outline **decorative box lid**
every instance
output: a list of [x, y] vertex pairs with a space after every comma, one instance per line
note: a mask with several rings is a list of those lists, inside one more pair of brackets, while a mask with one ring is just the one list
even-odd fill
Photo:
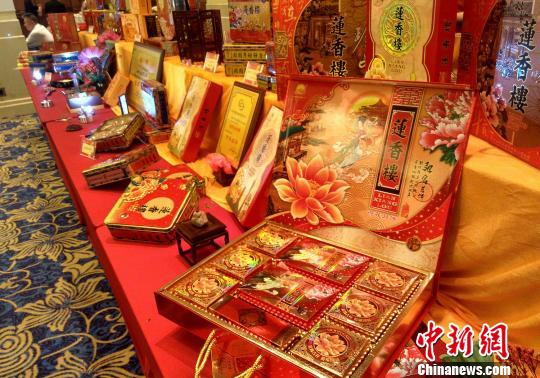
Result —
[[290, 80], [280, 143], [278, 150], [270, 201], [275, 212], [288, 212], [274, 216], [273, 220], [336, 242], [354, 249], [367, 250], [372, 254], [394, 262], [432, 272], [436, 270], [450, 212], [462, 169], [473, 102], [472, 94], [463, 86], [406, 82], [397, 82], [293, 76]]
[[131, 182], [104, 221], [107, 227], [149, 229], [157, 231], [164, 230], [171, 230], [182, 213], [194, 190], [192, 180], [195, 174], [187, 165], [179, 165], [167, 169], [145, 172], [132, 178]]
[[92, 135], [87, 138], [96, 141], [121, 136], [126, 133], [126, 132], [134, 123], [142, 120], [142, 116], [138, 113], [130, 113], [130, 114], [117, 117], [111, 119], [106, 121], [100, 126], [96, 129]]
[[89, 176], [97, 174], [117, 167], [121, 167], [126, 166], [131, 163], [139, 159], [152, 153], [157, 153], [155, 145], [148, 145], [133, 150], [115, 157], [93, 165], [86, 169], [81, 172], [85, 176]]

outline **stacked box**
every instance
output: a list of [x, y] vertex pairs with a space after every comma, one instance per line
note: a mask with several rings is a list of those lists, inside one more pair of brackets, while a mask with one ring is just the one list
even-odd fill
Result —
[[125, 180], [141, 172], [149, 166], [159, 160], [159, 156], [154, 145], [148, 145], [128, 152], [117, 157], [105, 161], [92, 166], [82, 172], [89, 187], [92, 188], [120, 181]]
[[247, 62], [250, 61], [263, 64], [266, 64], [266, 50], [265, 45], [257, 44], [244, 44], [233, 43], [223, 45], [223, 54], [225, 69], [225, 74], [228, 76], [243, 76], [245, 71]]

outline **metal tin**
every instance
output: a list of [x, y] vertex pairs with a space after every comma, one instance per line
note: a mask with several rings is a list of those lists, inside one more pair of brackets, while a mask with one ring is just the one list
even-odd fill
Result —
[[158, 160], [159, 156], [154, 145], [148, 145], [128, 152], [119, 156], [94, 165], [83, 171], [82, 173], [86, 180], [89, 187], [92, 188], [108, 184], [119, 181], [126, 180], [145, 169], [147, 167]]
[[155, 171], [148, 171], [132, 178], [131, 182], [123, 194], [107, 216], [104, 223], [110, 231], [113, 237], [120, 239], [126, 239], [160, 243], [169, 243], [175, 240], [175, 228], [178, 223], [189, 219], [198, 204], [198, 198], [195, 187], [192, 182], [195, 174], [187, 165], [179, 165], [167, 169]]
[[88, 139], [96, 142], [96, 152], [112, 151], [116, 150], [125, 149], [129, 147], [141, 129], [145, 122], [142, 116], [138, 113], [132, 113], [130, 114], [114, 118], [106, 121], [88, 137]]

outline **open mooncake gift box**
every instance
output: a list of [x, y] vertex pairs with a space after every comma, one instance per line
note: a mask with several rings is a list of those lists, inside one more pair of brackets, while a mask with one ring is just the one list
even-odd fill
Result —
[[440, 256], [443, 251], [448, 222], [461, 174], [474, 98], [464, 86], [294, 76], [289, 80], [287, 98], [270, 188], [260, 194], [268, 196], [273, 215], [160, 289], [155, 296], [160, 313], [200, 336], [217, 326], [259, 347], [263, 355], [279, 360], [302, 375], [341, 377], [350, 376], [379, 376], [388, 369], [418, 326], [436, 294]]

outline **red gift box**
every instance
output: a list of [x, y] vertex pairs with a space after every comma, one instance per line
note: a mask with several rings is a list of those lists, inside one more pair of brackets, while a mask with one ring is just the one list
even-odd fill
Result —
[[190, 219], [191, 215], [198, 205], [198, 198], [195, 188], [192, 184], [193, 177], [197, 175], [186, 165], [179, 165], [171, 168], [155, 171], [147, 171], [138, 176], [133, 177], [130, 184], [107, 216], [104, 222], [109, 229], [113, 237], [120, 239], [138, 240], [147, 242], [168, 243], [175, 240], [175, 227], [179, 222]]
[[180, 158], [185, 162], [196, 161], [199, 149], [210, 122], [214, 115], [214, 111], [221, 96], [222, 90], [221, 86], [210, 81], [194, 75], [184, 101], [181, 112], [178, 120], [174, 126], [168, 146], [172, 153]]

